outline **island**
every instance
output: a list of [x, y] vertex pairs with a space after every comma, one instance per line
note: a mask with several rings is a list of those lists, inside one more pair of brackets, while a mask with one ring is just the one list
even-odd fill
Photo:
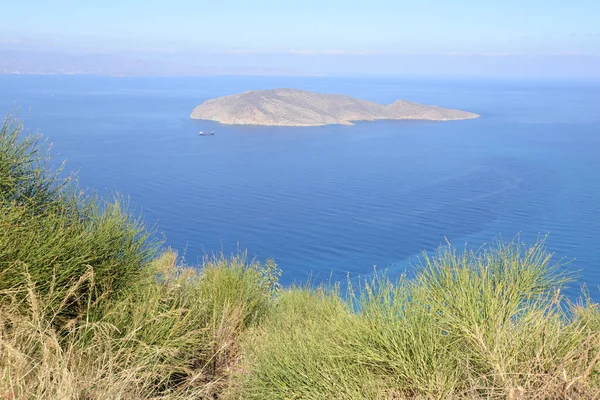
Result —
[[295, 89], [281, 89], [255, 90], [208, 100], [196, 107], [190, 115], [191, 119], [209, 120], [230, 125], [296, 126], [301, 127], [330, 125], [331, 124], [351, 125], [358, 121], [391, 120], [423, 120], [442, 121], [472, 119], [480, 116], [474, 113], [399, 100], [387, 105], [381, 104], [344, 95], [318, 93]]

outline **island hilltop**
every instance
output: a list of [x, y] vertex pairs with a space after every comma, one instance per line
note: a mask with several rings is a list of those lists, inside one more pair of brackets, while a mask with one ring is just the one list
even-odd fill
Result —
[[274, 89], [251, 91], [208, 100], [195, 108], [189, 117], [196, 119], [217, 121], [223, 124], [242, 125], [295, 126], [318, 126], [334, 124], [352, 125], [352, 121], [397, 120], [409, 119], [444, 121], [478, 118], [478, 114], [435, 106], [424, 105], [400, 100], [388, 105], [380, 104], [343, 95], [324, 94], [294, 89]]

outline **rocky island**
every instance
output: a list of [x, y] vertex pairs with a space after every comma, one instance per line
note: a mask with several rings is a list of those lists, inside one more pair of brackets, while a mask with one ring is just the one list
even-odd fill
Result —
[[332, 124], [352, 125], [355, 121], [396, 120], [424, 120], [445, 121], [478, 118], [478, 114], [464, 111], [420, 104], [401, 100], [386, 105], [342, 95], [318, 93], [294, 89], [274, 89], [250, 91], [208, 100], [195, 108], [191, 114], [192, 119], [210, 120], [233, 125], [299, 126], [320, 126]]

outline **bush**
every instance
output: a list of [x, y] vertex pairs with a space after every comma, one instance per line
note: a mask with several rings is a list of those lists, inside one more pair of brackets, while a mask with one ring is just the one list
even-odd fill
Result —
[[[124, 201], [117, 199], [106, 203], [93, 196], [81, 194], [72, 178], [60, 179], [61, 169], [52, 170], [48, 162], [49, 147], [42, 144], [39, 136], [24, 135], [22, 123], [10, 116], [4, 122], [0, 134], [0, 289], [24, 287], [27, 276], [42, 293], [54, 293], [59, 301], [73, 283], [91, 267], [94, 271], [94, 299], [120, 291], [136, 280], [143, 266], [154, 256], [157, 246], [150, 239], [150, 235], [139, 220], [132, 219], [124, 208]], [[75, 315], [80, 305], [75, 298], [69, 301], [72, 307], [63, 309], [66, 314]], [[82, 285], [79, 289], [84, 291], [89, 289], [91, 285]]]
[[[176, 253], [169, 251], [144, 268], [137, 283], [117, 298], [112, 298], [93, 308], [89, 298], [79, 297], [80, 302], [87, 305], [81, 320], [57, 329], [52, 322], [63, 310], [46, 306], [56, 299], [56, 292], [40, 293], [30, 279], [20, 292], [5, 290], [0, 292], [4, 300], [0, 305], [0, 395], [10, 398], [65, 400], [72, 399], [213, 399], [230, 385], [230, 373], [236, 369], [240, 355], [238, 341], [247, 329], [259, 323], [268, 311], [273, 293], [264, 276], [273, 270], [254, 262], [247, 262], [244, 256], [206, 260], [201, 269], [176, 265]], [[60, 304], [65, 306], [74, 293], [81, 293], [80, 287], [94, 283], [93, 269], [89, 269], [65, 294]]]
[[295, 289], [283, 294], [276, 311], [247, 345], [246, 375], [240, 377], [242, 398], [279, 399], [295, 398], [312, 399], [496, 398], [591, 398], [600, 388], [600, 311], [592, 302], [572, 304], [560, 294], [561, 285], [566, 281], [540, 243], [528, 248], [515, 241], [509, 244], [501, 243], [477, 252], [459, 252], [449, 247], [442, 248], [433, 256], [424, 256], [415, 279], [393, 282], [380, 273], [343, 297], [337, 289], [310, 291]]
[[276, 309], [253, 334], [249, 335], [246, 344], [247, 357], [243, 368], [244, 374], [239, 376], [240, 387], [236, 388], [235, 395], [242, 399], [376, 399], [378, 392], [378, 382], [365, 366], [349, 355], [345, 346], [351, 344], [343, 339], [345, 335], [356, 326], [358, 317], [349, 306], [338, 294], [337, 289], [313, 288], [305, 287], [285, 290], [277, 300]]
[[49, 153], [50, 147], [47, 143], [43, 143], [41, 135], [23, 135], [23, 123], [9, 114], [5, 119], [0, 130], [0, 199], [3, 204], [11, 204], [28, 207], [32, 212], [39, 212], [53, 205], [59, 205], [63, 202], [58, 201], [63, 191], [68, 187], [71, 178], [59, 179], [62, 170], [62, 166], [54, 170], [48, 168]]
[[267, 313], [273, 293], [264, 278], [266, 270], [258, 262], [248, 262], [245, 255], [206, 259], [200, 269], [176, 265], [176, 256], [171, 250], [150, 265], [145, 272], [145, 278], [130, 288], [125, 295], [102, 310], [102, 321], [117, 329], [113, 337], [120, 338], [130, 346], [129, 353], [146, 360], [153, 360], [142, 373], [158, 392], [174, 388], [195, 388], [207, 392], [216, 393], [229, 383], [225, 379], [236, 364], [239, 355], [238, 338], [248, 327], [255, 326]]

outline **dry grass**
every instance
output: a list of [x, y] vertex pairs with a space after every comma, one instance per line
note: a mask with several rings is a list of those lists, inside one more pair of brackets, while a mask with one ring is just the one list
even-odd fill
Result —
[[[77, 300], [88, 305], [86, 311], [71, 321], [64, 321], [57, 327], [55, 320], [63, 311], [48, 305], [56, 304], [52, 293], [38, 293], [31, 279], [26, 289], [1, 291], [0, 328], [0, 395], [8, 399], [214, 399], [230, 385], [229, 377], [238, 364], [240, 335], [249, 327], [257, 323], [266, 310], [271, 294], [258, 264], [247, 263], [243, 257], [207, 260], [202, 270], [176, 266], [176, 254], [168, 252], [147, 268], [147, 281], [137, 282], [125, 296], [96, 305], [84, 297]], [[81, 285], [93, 285], [93, 270], [89, 269], [71, 288], [61, 304], [69, 304]]]

